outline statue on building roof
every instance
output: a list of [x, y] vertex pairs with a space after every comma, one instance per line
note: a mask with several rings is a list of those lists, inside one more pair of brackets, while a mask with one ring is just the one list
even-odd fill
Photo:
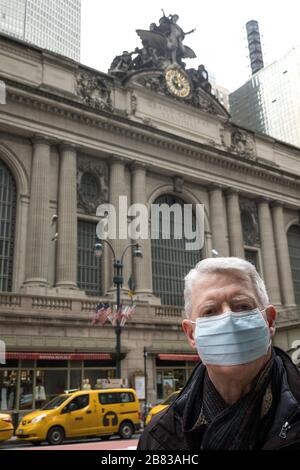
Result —
[[183, 44], [185, 36], [195, 31], [195, 29], [184, 33], [182, 29], [177, 23], [179, 16], [171, 14], [167, 17], [163, 11], [163, 15], [159, 20], [159, 24], [151, 23], [148, 30], [143, 30], [139, 29], [136, 31], [142, 42], [143, 48], [137, 48], [132, 52], [125, 51], [114, 59], [109, 70], [111, 74], [121, 77], [132, 71], [147, 69], [155, 69], [164, 70], [169, 66], [174, 65], [178, 65], [185, 69], [185, 64], [181, 59], [188, 58], [195, 58], [196, 56], [193, 50]]
[[138, 30], [136, 31], [143, 43], [144, 47], [151, 47], [158, 50], [161, 54], [169, 59], [169, 65], [174, 64], [179, 64], [182, 58], [195, 58], [196, 56], [193, 50], [183, 44], [183, 41], [186, 35], [190, 34], [196, 30], [194, 29], [188, 32], [184, 33], [182, 29], [177, 23], [179, 16], [171, 14], [167, 17], [163, 11], [163, 16], [160, 18], [158, 27], [155, 23], [151, 23], [150, 30]]

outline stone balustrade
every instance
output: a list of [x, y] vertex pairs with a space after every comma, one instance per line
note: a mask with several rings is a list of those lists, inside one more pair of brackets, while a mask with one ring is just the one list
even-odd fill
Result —
[[[0, 317], [23, 317], [25, 322], [27, 317], [29, 317], [29, 321], [37, 323], [46, 317], [48, 322], [53, 320], [53, 323], [62, 322], [67, 318], [69, 324], [74, 318], [74, 324], [79, 321], [85, 323], [91, 322], [98, 302], [110, 302], [110, 299], [104, 298], [70, 298], [47, 296], [29, 295], [25, 295], [13, 293], [0, 293]], [[183, 307], [174, 306], [153, 306], [144, 302], [137, 302], [135, 311], [130, 320], [131, 325], [139, 323], [152, 325], [156, 323], [161, 324], [173, 324], [179, 326], [185, 316]], [[276, 322], [278, 329], [286, 327], [286, 325], [300, 324], [300, 307], [295, 307], [286, 309], [282, 308], [279, 309]]]

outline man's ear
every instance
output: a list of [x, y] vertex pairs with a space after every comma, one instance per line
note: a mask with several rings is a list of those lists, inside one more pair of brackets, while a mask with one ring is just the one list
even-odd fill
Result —
[[275, 321], [277, 314], [277, 312], [274, 306], [273, 305], [269, 305], [266, 309], [265, 311], [266, 311], [267, 322], [269, 327], [270, 332], [270, 336], [273, 337], [275, 333], [276, 328], [275, 325]]
[[184, 319], [182, 322], [182, 328], [187, 337], [190, 344], [193, 349], [197, 349], [196, 348], [194, 337], [194, 326], [188, 319]]

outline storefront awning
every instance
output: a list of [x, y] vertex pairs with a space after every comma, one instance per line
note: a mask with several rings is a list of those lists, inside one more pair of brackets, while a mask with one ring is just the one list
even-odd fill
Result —
[[200, 359], [198, 355], [178, 354], [158, 354], [158, 359], [168, 361], [185, 361], [198, 362]]
[[111, 354], [107, 353], [65, 353], [31, 352], [6, 352], [6, 359], [12, 359], [35, 360], [112, 360]]

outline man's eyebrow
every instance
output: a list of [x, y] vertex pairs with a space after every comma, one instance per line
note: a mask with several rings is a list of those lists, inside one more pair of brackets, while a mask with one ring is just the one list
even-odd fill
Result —
[[[256, 299], [254, 295], [253, 296], [247, 293], [243, 293], [239, 292], [232, 295], [229, 300], [247, 300], [256, 301]], [[196, 308], [199, 308], [204, 307], [210, 304], [214, 304], [219, 302], [218, 301], [215, 297], [208, 297], [202, 300], [201, 303], [198, 304]]]

